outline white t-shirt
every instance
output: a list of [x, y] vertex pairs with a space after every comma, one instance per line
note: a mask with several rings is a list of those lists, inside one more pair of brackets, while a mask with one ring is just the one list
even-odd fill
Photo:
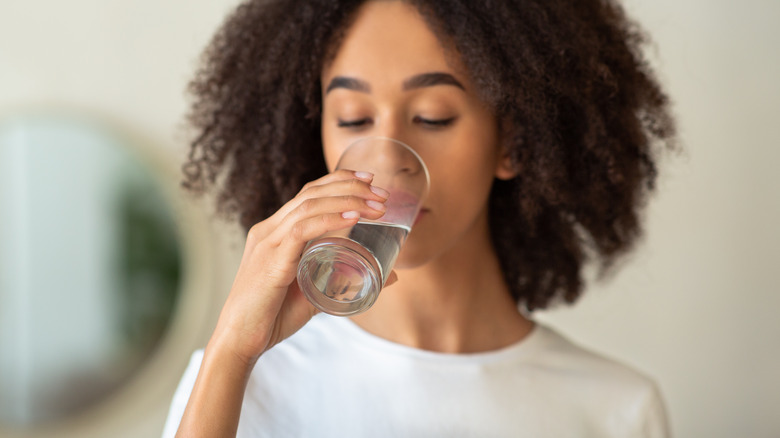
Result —
[[[664, 408], [659, 392], [652, 380], [625, 366], [578, 347], [551, 329], [537, 324], [529, 335], [515, 344], [496, 351], [472, 354], [446, 354], [421, 350], [393, 343], [368, 333], [348, 319], [319, 314], [294, 335], [265, 353], [258, 362], [248, 382], [238, 428], [238, 437], [527, 437], [661, 438], [669, 436]], [[201, 363], [203, 351], [194, 354], [175, 394], [163, 434], [164, 438], [174, 437]]]

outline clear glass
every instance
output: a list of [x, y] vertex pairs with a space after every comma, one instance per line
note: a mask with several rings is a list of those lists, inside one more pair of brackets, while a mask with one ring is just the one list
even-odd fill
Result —
[[389, 192], [385, 214], [377, 220], [360, 219], [356, 225], [347, 229], [329, 233], [309, 242], [299, 263], [297, 275], [299, 286], [312, 304], [322, 311], [333, 315], [346, 316], [362, 313], [373, 305], [390, 272], [429, 190], [429, 176], [426, 166], [415, 151], [400, 141], [383, 137], [366, 137], [348, 146], [335, 168], [369, 172], [375, 175], [372, 184]]

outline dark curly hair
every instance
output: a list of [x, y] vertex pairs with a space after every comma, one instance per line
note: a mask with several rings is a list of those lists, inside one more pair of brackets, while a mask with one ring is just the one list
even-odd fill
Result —
[[[543, 308], [560, 298], [571, 304], [583, 290], [582, 269], [586, 261], [595, 260], [603, 272], [632, 247], [641, 233], [640, 213], [657, 177], [657, 152], [674, 144], [674, 126], [667, 99], [642, 53], [645, 36], [624, 14], [620, 6], [609, 0], [407, 0], [415, 5], [441, 40], [453, 43], [468, 69], [483, 100], [493, 107], [502, 125], [511, 160], [520, 172], [513, 180], [495, 182], [491, 193], [489, 214], [492, 237], [506, 281], [515, 300], [529, 310]], [[188, 119], [197, 130], [184, 170], [184, 186], [198, 195], [213, 187], [218, 189], [217, 210], [230, 217], [236, 214], [245, 230], [272, 214], [310, 181], [327, 173], [321, 148], [321, 71], [332, 57], [346, 28], [362, 0], [250, 0], [240, 5], [221, 27], [203, 55], [202, 64], [189, 88], [195, 99]]]

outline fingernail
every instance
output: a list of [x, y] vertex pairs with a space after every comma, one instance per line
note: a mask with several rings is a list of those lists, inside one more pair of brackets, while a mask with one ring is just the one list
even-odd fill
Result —
[[353, 174], [359, 179], [361, 179], [369, 181], [375, 176], [371, 173], [362, 171], [357, 171]]
[[344, 212], [340, 215], [345, 219], [352, 219], [359, 218], [360, 215], [359, 212], [355, 211], [346, 211], [348, 212]]
[[372, 200], [367, 200], [366, 203], [369, 207], [375, 210], [380, 211], [385, 211], [386, 208], [385, 205], [379, 202]]
[[370, 186], [370, 190], [375, 194], [386, 199], [389, 197], [389, 192], [381, 188], [373, 186]]

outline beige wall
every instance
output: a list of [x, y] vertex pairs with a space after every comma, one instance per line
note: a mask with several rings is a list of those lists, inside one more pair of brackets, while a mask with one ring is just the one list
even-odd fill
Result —
[[778, 55], [780, 2], [757, 0], [742, 2], [691, 0], [666, 0], [650, 2], [631, 0], [629, 7], [655, 36], [660, 67], [676, 104], [686, 154], [672, 159], [648, 218], [646, 243], [610, 285], [593, 288], [581, 306], [549, 315], [576, 338], [634, 364], [656, 376], [666, 396], [678, 437], [780, 437], [780, 323], [776, 317], [780, 302], [780, 281], [777, 276], [780, 259], [780, 131], [773, 127], [780, 112], [780, 59]]
[[[780, 306], [780, 282], [775, 275], [780, 257], [780, 175], [780, 134], [775, 120], [780, 114], [780, 59], [778, 55], [780, 2], [764, 0], [738, 2], [695, 0], [629, 1], [628, 8], [651, 31], [656, 42], [656, 61], [676, 103], [685, 154], [670, 155], [647, 221], [648, 237], [637, 253], [608, 284], [595, 284], [578, 306], [538, 316], [563, 330], [572, 338], [655, 375], [667, 399], [676, 437], [780, 437], [780, 321], [774, 316]], [[4, 0], [0, 5], [0, 117], [22, 110], [57, 109], [97, 115], [134, 130], [153, 143], [166, 148], [172, 173], [182, 152], [181, 117], [186, 107], [183, 90], [200, 50], [234, 1], [71, 0], [67, 2], [53, 1]], [[204, 341], [218, 307], [202, 304], [211, 298], [202, 296], [194, 311], [178, 320], [176, 339], [166, 344], [174, 352], [137, 382], [139, 386], [69, 427], [74, 436], [157, 437], [176, 378], [186, 362], [187, 351]], [[227, 244], [204, 239], [191, 244], [201, 249], [214, 247], [212, 288], [216, 298], [229, 286], [239, 245], [234, 236]]]

